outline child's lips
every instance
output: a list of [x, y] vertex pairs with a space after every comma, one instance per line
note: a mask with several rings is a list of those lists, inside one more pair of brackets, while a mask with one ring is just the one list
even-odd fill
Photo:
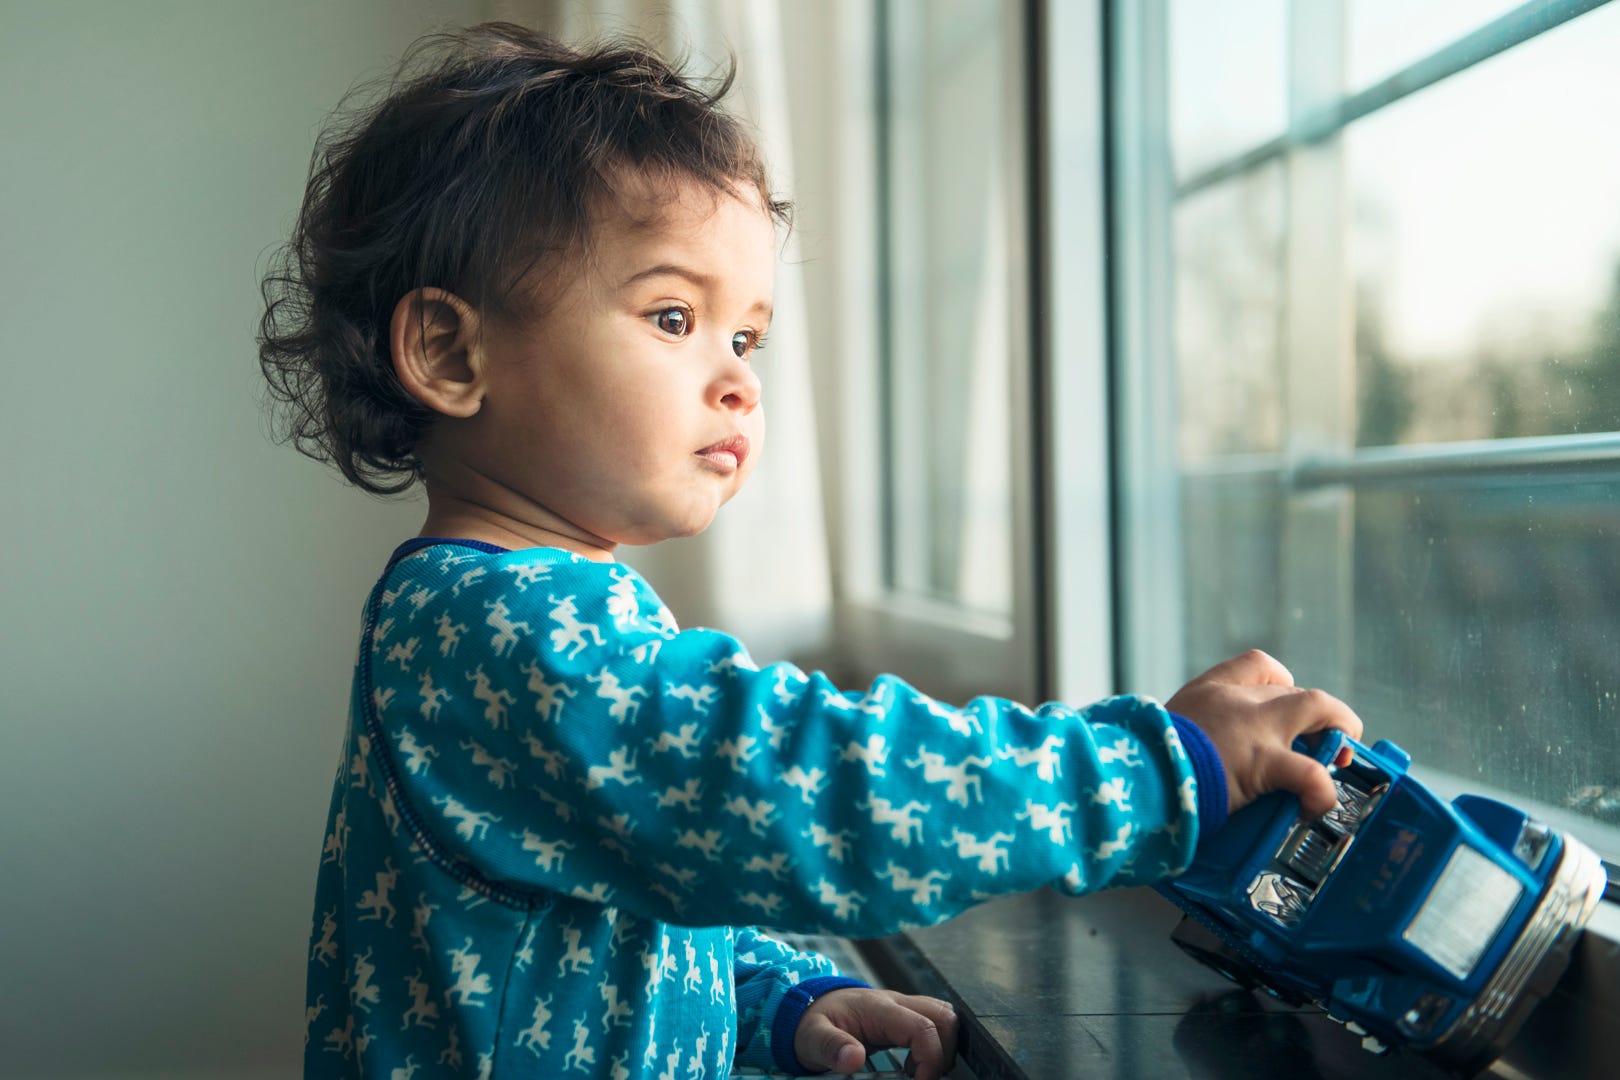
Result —
[[732, 436], [710, 445], [696, 452], [697, 456], [716, 469], [728, 473], [733, 472], [740, 468], [749, 454], [749, 440], [740, 434]]

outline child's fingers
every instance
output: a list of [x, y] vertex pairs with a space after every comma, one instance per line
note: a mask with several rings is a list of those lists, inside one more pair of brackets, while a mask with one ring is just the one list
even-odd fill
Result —
[[[875, 1029], [882, 1032], [881, 1045], [904, 1046], [908, 1051], [907, 1072], [918, 1080], [939, 1080], [954, 1061], [954, 1055], [948, 1055], [944, 1045], [944, 1032], [932, 1015], [917, 1010], [910, 1004], [914, 1000], [933, 1001], [929, 999], [902, 998], [898, 996], [884, 1001], [870, 1018], [865, 1030], [869, 1035]], [[954, 1012], [952, 1016], [951, 1038], [954, 1047]]]
[[1261, 685], [1294, 686], [1293, 676], [1285, 666], [1262, 650], [1251, 649], [1211, 668], [1194, 681], [1212, 681], [1243, 685]]
[[1363, 732], [1363, 723], [1357, 714], [1341, 700], [1319, 689], [1301, 689], [1298, 693], [1276, 700], [1288, 716], [1290, 738], [1338, 728], [1350, 738], [1360, 740]]
[[[936, 1019], [937, 1007], [946, 1004], [935, 999], [906, 997], [890, 991], [841, 990], [823, 997], [805, 1013], [795, 1034], [795, 1052], [804, 1065], [842, 1072], [855, 1072], [865, 1063], [865, 1045], [906, 1047], [909, 1051], [908, 1066], [919, 1080], [938, 1080], [954, 1062], [955, 1014], [950, 1011], [948, 1027], [951, 1051], [945, 1050], [946, 1027]], [[914, 1006], [923, 1002], [927, 1013]]]
[[943, 1057], [943, 1069], [947, 1070], [953, 1065], [956, 1049], [958, 1020], [954, 1007], [946, 1001], [932, 997], [909, 995], [899, 999], [902, 1004], [932, 1021], [938, 1033]]
[[1304, 755], [1290, 750], [1278, 750], [1266, 755], [1262, 769], [1260, 791], [1284, 790], [1292, 792], [1299, 797], [1303, 814], [1311, 818], [1321, 817], [1337, 805], [1337, 793], [1331, 776], [1323, 765]]

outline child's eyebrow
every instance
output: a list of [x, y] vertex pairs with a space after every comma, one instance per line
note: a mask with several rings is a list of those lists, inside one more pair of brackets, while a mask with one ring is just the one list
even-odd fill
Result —
[[[625, 279], [621, 284], [620, 289], [625, 289], [643, 280], [663, 276], [672, 276], [684, 279], [706, 291], [713, 291], [717, 285], [716, 277], [693, 268], [671, 263], [665, 263], [646, 268]], [[772, 313], [772, 305], [768, 300], [760, 299], [750, 306], [749, 313], [762, 313], [768, 321]]]

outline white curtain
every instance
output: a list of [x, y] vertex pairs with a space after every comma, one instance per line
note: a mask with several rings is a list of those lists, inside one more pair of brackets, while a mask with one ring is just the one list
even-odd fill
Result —
[[[751, 481], [700, 537], [621, 551], [621, 556], [647, 576], [684, 626], [713, 626], [739, 635], [759, 662], [820, 655], [831, 626], [831, 590], [824, 500], [816, 444], [816, 420], [810, 371], [804, 280], [790, 235], [778, 267], [770, 348], [761, 361], [769, 434]], [[794, 192], [786, 66], [778, 0], [600, 0], [495, 0], [494, 16], [546, 30], [574, 43], [631, 34], [673, 59], [688, 58], [688, 74], [707, 75], [736, 55], [739, 73], [727, 105], [752, 128], [765, 156], [774, 190], [791, 198]]]

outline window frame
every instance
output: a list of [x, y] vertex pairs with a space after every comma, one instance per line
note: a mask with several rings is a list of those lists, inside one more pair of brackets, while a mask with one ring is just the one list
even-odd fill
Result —
[[[1113, 136], [1109, 202], [1115, 415], [1121, 686], [1173, 688], [1187, 676], [1181, 631], [1184, 620], [1179, 478], [1272, 477], [1282, 500], [1285, 532], [1296, 538], [1283, 546], [1279, 606], [1322, 613], [1305, 625], [1281, 625], [1281, 653], [1349, 658], [1352, 628], [1352, 499], [1357, 490], [1489, 477], [1594, 475], [1613, 480], [1620, 457], [1620, 433], [1574, 434], [1432, 444], [1356, 447], [1351, 421], [1354, 387], [1330, 384], [1303, 369], [1303, 358], [1341, 351], [1352, 318], [1334, 231], [1343, 214], [1343, 171], [1338, 160], [1340, 136], [1352, 123], [1611, 2], [1607, 0], [1531, 0], [1357, 91], [1345, 93], [1341, 58], [1313, 53], [1313, 42], [1331, 39], [1348, 0], [1292, 0], [1289, 67], [1292, 89], [1287, 130], [1176, 181], [1168, 148], [1168, 0], [1113, 0], [1104, 10], [1111, 76], [1106, 92]], [[1303, 304], [1290, 302], [1282, 348], [1291, 420], [1280, 452], [1227, 457], [1186, 467], [1152, 432], [1175, 431], [1170, 217], [1178, 201], [1279, 162], [1288, 170], [1289, 197], [1284, 226], [1288, 265], [1317, 268]], [[1419, 761], [1413, 772], [1447, 798], [1469, 791], [1492, 795], [1581, 837], [1611, 863], [1620, 861], [1620, 828]], [[1347, 670], [1325, 673], [1325, 685], [1349, 685]], [[1072, 44], [1053, 35], [1047, 47], [1068, 52]], [[1312, 566], [1288, 556], [1309, 547]], [[1054, 189], [1073, 180], [1053, 176]]]
[[1104, 0], [1036, 4], [1032, 50], [1036, 55], [1037, 182], [1042, 244], [1037, 252], [1041, 388], [1036, 407], [1042, 434], [1043, 567], [1046, 581], [1044, 694], [1079, 705], [1121, 691], [1120, 658], [1129, 648], [1118, 636], [1121, 592], [1132, 587], [1153, 589], [1154, 583], [1125, 581], [1114, 571], [1124, 557], [1116, 542], [1117, 500], [1137, 490], [1114, 475], [1114, 458], [1133, 459], [1116, 444], [1110, 271], [1111, 238], [1108, 191], [1110, 117]]

